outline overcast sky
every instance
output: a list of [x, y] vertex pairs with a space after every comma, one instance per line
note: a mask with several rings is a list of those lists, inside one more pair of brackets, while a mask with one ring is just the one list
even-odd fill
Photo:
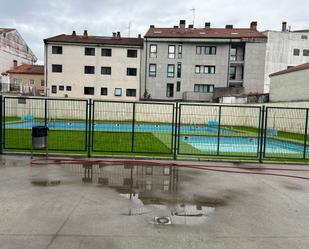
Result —
[[168, 0], [153, 0], [149, 1], [143, 0], [41, 0], [0, 0], [0, 27], [16, 28], [21, 34], [38, 58], [38, 63], [43, 63], [43, 39], [49, 37], [64, 33], [69, 35], [74, 29], [79, 35], [86, 29], [89, 35], [110, 35], [115, 31], [119, 31], [124, 35], [128, 35], [128, 26], [131, 21], [131, 36], [136, 36], [140, 33], [144, 36], [150, 24], [160, 27], [171, 27], [178, 24], [180, 19], [185, 19], [187, 24], [192, 23], [193, 15], [191, 9], [195, 7], [195, 27], [203, 27], [206, 21], [210, 21], [213, 27], [222, 27], [226, 24], [232, 24], [236, 27], [248, 27], [251, 21], [258, 21], [258, 29], [262, 31], [268, 29], [280, 30], [283, 19], [294, 29], [300, 29], [309, 28], [309, 0], [282, 0], [278, 1], [264, 0], [192, 0]]

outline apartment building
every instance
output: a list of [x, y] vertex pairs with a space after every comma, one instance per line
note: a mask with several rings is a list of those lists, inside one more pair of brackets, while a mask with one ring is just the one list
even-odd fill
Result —
[[140, 35], [136, 38], [121, 37], [120, 32], [114, 33], [112, 37], [96, 36], [88, 36], [86, 29], [82, 35], [77, 35], [75, 31], [70, 35], [64, 34], [49, 38], [44, 40], [45, 46], [45, 74], [47, 91], [47, 95], [53, 97], [95, 98], [110, 100], [139, 100], [140, 86], [141, 63], [143, 44], [143, 40]]
[[17, 66], [23, 64], [33, 64], [38, 60], [34, 54], [28, 46], [22, 37], [16, 29], [0, 28], [0, 74], [12, 69]]
[[249, 28], [234, 28], [233, 25], [228, 25], [224, 28], [212, 28], [210, 23], [206, 22], [204, 28], [196, 28], [192, 25], [186, 26], [185, 20], [181, 20], [179, 25], [172, 28], [157, 28], [152, 24], [144, 37], [144, 65], [145, 65], [141, 87], [143, 98], [148, 99], [173, 100], [196, 101], [212, 101], [215, 93], [217, 97], [230, 92], [245, 93], [262, 93], [264, 88], [265, 51], [266, 49], [266, 36], [257, 30], [257, 22], [252, 22]]
[[289, 29], [286, 22], [282, 22], [282, 31], [265, 31], [264, 33], [267, 37], [267, 42], [265, 62], [265, 80], [264, 78], [265, 85], [264, 92], [269, 94], [270, 86], [270, 79], [269, 75], [276, 72], [304, 63], [309, 62], [309, 29], [305, 30], [298, 30], [292, 31], [290, 27]]

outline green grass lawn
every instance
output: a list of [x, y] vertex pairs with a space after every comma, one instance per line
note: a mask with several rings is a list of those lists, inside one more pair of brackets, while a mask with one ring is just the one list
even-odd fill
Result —
[[[171, 148], [151, 133], [143, 132], [136, 132], [134, 136], [134, 146], [132, 152], [132, 134], [129, 132], [111, 132], [98, 131], [94, 132], [93, 141], [94, 151], [99, 152], [126, 152], [158, 154], [162, 153], [171, 154]], [[49, 151], [57, 151], [61, 152], [70, 151], [86, 151], [86, 135], [85, 131], [61, 130], [49, 130], [48, 139], [48, 145]], [[31, 131], [30, 129], [5, 129], [5, 135], [4, 148], [14, 150], [18, 149], [23, 150], [30, 150], [32, 142]]]

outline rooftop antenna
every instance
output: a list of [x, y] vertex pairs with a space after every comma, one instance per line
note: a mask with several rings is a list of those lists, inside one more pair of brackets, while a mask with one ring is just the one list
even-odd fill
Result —
[[192, 23], [194, 26], [195, 18], [195, 13], [196, 9], [194, 7], [191, 9], [189, 10], [192, 11]]
[[131, 20], [126, 28], [127, 30], [128, 28], [128, 37], [130, 37], [131, 33], [132, 23]]

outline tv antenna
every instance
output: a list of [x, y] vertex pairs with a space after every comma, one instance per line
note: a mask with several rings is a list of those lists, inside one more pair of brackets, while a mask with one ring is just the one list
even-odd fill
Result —
[[128, 37], [130, 37], [131, 33], [132, 23], [131, 20], [126, 28], [127, 30], [128, 28]]
[[194, 26], [195, 18], [195, 13], [196, 9], [194, 7], [191, 9], [189, 10], [192, 11], [192, 23]]

